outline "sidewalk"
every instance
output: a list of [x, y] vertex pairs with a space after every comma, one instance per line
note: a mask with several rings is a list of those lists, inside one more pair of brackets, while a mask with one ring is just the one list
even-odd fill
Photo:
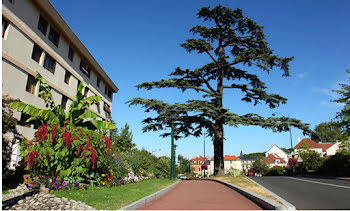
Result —
[[182, 181], [169, 191], [164, 194], [158, 198], [143, 206], [138, 209], [141, 210], [261, 210], [263, 209], [242, 195], [231, 189], [222, 184], [213, 181], [195, 180], [185, 180]]

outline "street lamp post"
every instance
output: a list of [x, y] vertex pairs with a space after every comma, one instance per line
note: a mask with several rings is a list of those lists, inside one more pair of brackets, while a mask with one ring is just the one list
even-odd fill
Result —
[[[204, 131], [204, 156], [203, 161], [204, 159], [203, 166], [204, 167], [205, 167], [205, 133]], [[204, 171], [204, 177], [205, 177], [205, 168], [204, 169], [204, 170], [203, 169], [202, 167], [203, 172]]]
[[[293, 149], [292, 138], [291, 126], [289, 122], [290, 115], [288, 115], [288, 125], [290, 133], [290, 137], [291, 147], [291, 153]], [[284, 115], [278, 112], [276, 112], [271, 115], [275, 116], [276, 113], [280, 114], [282, 117], [286, 117]], [[293, 176], [295, 173], [294, 163], [292, 169], [293, 167]]]
[[170, 163], [171, 169], [171, 174], [170, 179], [173, 180], [175, 179], [175, 156], [174, 139], [174, 123], [176, 115], [174, 110], [171, 110], [170, 113], [171, 129], [171, 165]]

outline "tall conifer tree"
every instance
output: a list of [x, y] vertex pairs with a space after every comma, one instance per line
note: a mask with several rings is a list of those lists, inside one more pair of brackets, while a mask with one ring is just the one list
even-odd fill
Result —
[[[182, 134], [186, 137], [192, 135], [197, 137], [202, 135], [204, 128], [213, 140], [214, 148], [214, 175], [224, 176], [223, 144], [224, 136], [224, 125], [236, 126], [243, 125], [254, 125], [280, 132], [288, 130], [288, 124], [307, 132], [309, 128], [298, 119], [283, 117], [273, 117], [265, 118], [257, 114], [251, 113], [240, 116], [223, 107], [223, 98], [224, 90], [235, 89], [241, 90], [244, 96], [241, 100], [256, 105], [264, 101], [272, 109], [286, 103], [287, 99], [275, 94], [267, 94], [265, 83], [260, 80], [257, 75], [247, 72], [252, 68], [242, 69], [240, 67], [254, 67], [267, 73], [275, 67], [279, 67], [283, 72], [283, 76], [289, 76], [289, 63], [293, 58], [284, 58], [274, 55], [267, 42], [262, 27], [249, 18], [244, 16], [241, 9], [234, 10], [219, 5], [212, 9], [208, 7], [202, 7], [198, 12], [197, 16], [207, 22], [206, 26], [197, 25], [189, 31], [201, 38], [188, 39], [181, 46], [189, 52], [195, 52], [199, 54], [205, 54], [210, 58], [211, 62], [194, 70], [177, 68], [169, 75], [171, 79], [147, 82], [137, 85], [138, 89], [142, 88], [149, 90], [155, 88], [174, 87], [183, 91], [194, 90], [203, 94], [203, 100], [189, 100], [185, 103], [178, 103], [171, 105], [159, 100], [136, 98], [126, 102], [130, 105], [142, 105], [147, 113], [152, 110], [157, 112], [158, 116], [154, 118], [147, 118], [142, 122], [147, 125], [143, 128], [143, 132], [161, 130], [170, 125], [169, 118], [169, 110], [175, 110], [177, 115], [175, 126], [176, 139]], [[164, 132], [163, 137], [171, 135]]]

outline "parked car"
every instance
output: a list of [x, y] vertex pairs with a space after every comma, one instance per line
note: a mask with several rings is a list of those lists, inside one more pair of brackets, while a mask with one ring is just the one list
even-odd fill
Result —
[[252, 167], [248, 169], [248, 175], [249, 177], [258, 176], [262, 176], [262, 174], [259, 168], [253, 167]]
[[183, 174], [178, 174], [177, 178], [179, 179], [186, 180], [187, 178], [187, 176]]

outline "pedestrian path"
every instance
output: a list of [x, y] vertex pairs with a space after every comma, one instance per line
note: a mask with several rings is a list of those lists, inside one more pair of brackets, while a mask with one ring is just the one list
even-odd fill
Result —
[[150, 202], [139, 208], [139, 210], [262, 210], [262, 208], [257, 205], [253, 202], [237, 192], [229, 188], [222, 184], [213, 181], [203, 180], [183, 180], [173, 188], [158, 198]]

